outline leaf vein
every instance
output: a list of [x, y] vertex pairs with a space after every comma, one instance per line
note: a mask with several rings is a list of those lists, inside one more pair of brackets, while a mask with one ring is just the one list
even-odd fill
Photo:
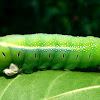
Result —
[[100, 85], [96, 85], [98, 86], [93, 86], [82, 88], [74, 90], [60, 94], [47, 99], [47, 100], [51, 100], [55, 98], [56, 98], [69, 94], [78, 92], [91, 89], [100, 88]]
[[[47, 97], [50, 92], [51, 89], [53, 85], [56, 81], [58, 79], [65, 74], [66, 74], [66, 72], [64, 73], [63, 73], [58, 76], [50, 83], [49, 88], [48, 88], [44, 98], [44, 100], [46, 100]], [[68, 73], [69, 72], [67, 72], [67, 73]]]
[[8, 88], [20, 75], [18, 76], [11, 81], [5, 88], [0, 97], [0, 100], [1, 100], [1, 99]]

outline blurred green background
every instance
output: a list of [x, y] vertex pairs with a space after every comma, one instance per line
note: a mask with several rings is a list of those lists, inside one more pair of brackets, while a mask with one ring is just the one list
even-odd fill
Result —
[[0, 35], [13, 34], [22, 34], [41, 33], [54, 33], [67, 34], [84, 36], [88, 35], [99, 36], [100, 38], [100, 0], [0, 0]]

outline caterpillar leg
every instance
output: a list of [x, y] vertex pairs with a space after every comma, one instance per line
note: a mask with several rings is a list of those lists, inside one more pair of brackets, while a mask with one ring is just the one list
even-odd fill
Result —
[[4, 69], [3, 72], [4, 73], [8, 76], [12, 76], [18, 73], [20, 70], [17, 65], [16, 65], [12, 63], [11, 63], [8, 69]]
[[100, 72], [100, 66], [99, 64], [98, 69]]
[[27, 74], [29, 74], [33, 72], [33, 69], [23, 69], [23, 72]]
[[65, 71], [71, 71], [71, 70], [64, 68], [66, 69], [62, 69]]

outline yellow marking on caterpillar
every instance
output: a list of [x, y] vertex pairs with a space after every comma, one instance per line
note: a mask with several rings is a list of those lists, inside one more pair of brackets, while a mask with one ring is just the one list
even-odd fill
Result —
[[56, 47], [55, 45], [55, 47], [51, 46], [43, 47], [40, 46], [36, 47], [38, 46], [31, 47], [27, 46], [23, 46], [12, 44], [7, 43], [3, 42], [0, 42], [0, 46], [1, 45], [5, 47], [12, 47], [16, 48], [29, 49], [56, 49], [54, 48], [58, 49], [62, 49], [73, 50], [83, 50], [84, 47], [80, 46], [82, 47], [66, 47], [60, 46]]

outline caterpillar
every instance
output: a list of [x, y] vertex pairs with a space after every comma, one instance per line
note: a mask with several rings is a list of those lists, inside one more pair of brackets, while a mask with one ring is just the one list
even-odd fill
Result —
[[11, 76], [19, 72], [19, 71], [23, 71], [25, 73], [30, 73], [34, 72], [34, 68], [41, 69], [47, 69], [48, 67], [51, 69], [67, 69], [72, 70], [78, 67], [81, 68], [87, 68], [91, 66], [91, 67], [96, 68], [99, 64], [100, 66], [100, 38], [95, 37], [91, 36], [83, 37], [67, 35], [50, 34], [46, 34], [38, 33], [40, 34], [21, 35], [9, 35], [2, 37], [0, 37], [0, 73], [4, 72], [6, 75]]

